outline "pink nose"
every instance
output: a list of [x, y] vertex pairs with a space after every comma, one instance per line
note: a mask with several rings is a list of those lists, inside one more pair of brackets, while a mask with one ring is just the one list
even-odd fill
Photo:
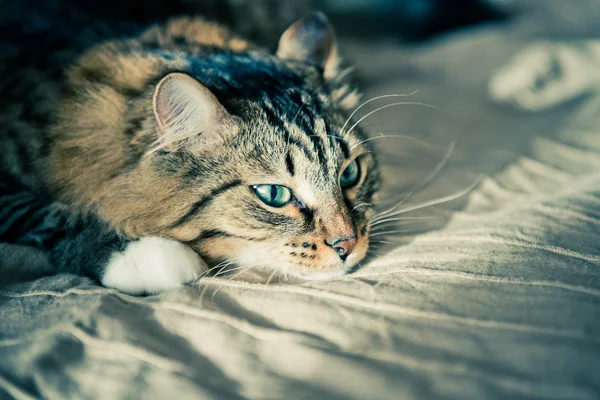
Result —
[[338, 254], [341, 260], [344, 262], [353, 250], [357, 242], [356, 235], [351, 237], [339, 238], [335, 238], [330, 242], [326, 243], [331, 246]]

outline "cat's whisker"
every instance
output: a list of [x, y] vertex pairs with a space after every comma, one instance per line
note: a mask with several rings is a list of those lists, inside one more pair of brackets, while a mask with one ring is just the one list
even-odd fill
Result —
[[367, 253], [366, 256], [373, 257], [382, 257], [383, 255], [383, 253], [379, 252], [369, 252], [371, 253]]
[[[214, 278], [224, 274], [225, 273], [230, 271], [232, 271], [227, 269], [228, 266], [233, 264], [236, 263], [232, 260], [226, 260], [216, 265], [215, 267], [211, 268], [211, 270], [216, 268], [219, 267], [220, 271], [212, 277]], [[201, 303], [203, 298], [206, 291], [211, 284], [211, 282], [206, 282], [208, 283], [205, 283], [200, 295], [199, 300]], [[236, 269], [231, 269], [233, 270], [240, 269], [238, 268], [234, 268]]]
[[[227, 260], [217, 264], [218, 265], [212, 268], [220, 267], [220, 271], [216, 273], [213, 277], [213, 278], [223, 274], [225, 272], [223, 271], [228, 271], [227, 267], [235, 263], [233, 260]], [[205, 283], [204, 287], [201, 292], [199, 299], [200, 303], [202, 303], [202, 299], [204, 298], [204, 295], [208, 288], [211, 284], [211, 282], [207, 282], [209, 283]], [[214, 299], [214, 293], [213, 295], [212, 299], [213, 297]]]
[[417, 230], [413, 229], [410, 229], [406, 230], [398, 230], [379, 232], [375, 233], [371, 235], [370, 236], [370, 237], [374, 237], [384, 235], [388, 235], [402, 233], [406, 234], [407, 233], [420, 233], [428, 231], [426, 230], [428, 229], [423, 229]]
[[414, 192], [415, 191], [412, 191], [407, 194], [406, 194], [404, 198], [393, 207], [390, 209], [374, 216], [371, 221], [371, 224], [374, 224], [385, 218], [391, 217], [390, 213], [395, 210], [405, 202]]
[[[376, 226], [384, 223], [397, 221], [412, 220], [437, 220], [447, 218], [445, 217], [398, 217], [396, 218], [387, 218], [382, 220], [378, 220], [373, 222], [368, 225], [370, 227], [376, 227]], [[405, 224], [399, 224], [402, 225], [407, 225]]]
[[210, 270], [217, 269], [218, 269], [218, 273], [213, 276], [217, 276], [223, 273], [223, 271], [225, 271], [227, 267], [235, 263], [235, 261], [233, 260], [226, 260], [218, 264]]
[[418, 102], [397, 102], [384, 105], [368, 113], [362, 117], [356, 122], [355, 122], [347, 132], [349, 134], [364, 120], [370, 116], [376, 113], [391, 107], [399, 106], [404, 105], [416, 105], [434, 109], [444, 112], [449, 113], [449, 111], [441, 107], [435, 106], [430, 104]]
[[379, 219], [387, 217], [392, 212], [402, 205], [411, 195], [425, 187], [435, 178], [448, 162], [452, 155], [455, 147], [455, 141], [452, 141], [446, 150], [443, 157], [433, 169], [416, 185], [412, 189], [400, 202], [393, 207], [376, 215], [373, 219], [373, 223], [374, 222]]
[[475, 188], [482, 178], [483, 175], [479, 175], [481, 176], [472, 184], [468, 187], [462, 190], [450, 195], [423, 202], [410, 207], [405, 208], [388, 215], [390, 217], [401, 214], [435, 205], [446, 203], [459, 198], [463, 196], [468, 193]]
[[405, 223], [393, 223], [393, 221], [388, 224], [381, 225], [376, 227], [375, 228], [370, 230], [370, 232], [375, 232], [379, 231], [383, 229], [389, 229], [390, 227], [401, 226], [406, 226], [419, 224], [423, 222], [425, 222], [421, 220], [417, 220], [419, 221], [413, 221]]
[[372, 246], [370, 246], [370, 247], [366, 254], [371, 254], [380, 255], [375, 251], [381, 249], [386, 245], [391, 245], [394, 243], [392, 242], [380, 240], [377, 240], [375, 244]]
[[215, 270], [218, 270], [234, 262], [230, 260], [226, 260], [212, 267], [201, 273], [199, 273], [191, 284], [192, 285], [196, 285], [199, 280], [207, 276], [212, 272]]
[[212, 268], [210, 269], [220, 269], [229, 265], [230, 265], [236, 261], [229, 259], [227, 259], [217, 264]]
[[375, 247], [371, 248], [367, 251], [367, 254], [372, 253], [383, 245], [390, 245], [394, 243], [388, 241], [378, 240]]
[[[227, 280], [232, 280], [243, 273], [247, 270], [257, 267], [262, 264], [258, 263], [260, 264], [255, 264], [248, 266], [242, 266], [234, 268], [224, 270], [220, 275], [229, 279]], [[235, 275], [231, 276], [227, 274], [229, 274], [234, 271], [241, 271]], [[216, 278], [219, 275], [215, 275]]]
[[273, 278], [278, 272], [276, 269], [270, 276], [267, 280], [267, 283], [266, 281], [265, 286], [268, 286]]
[[[254, 268], [260, 267], [264, 263], [259, 263], [248, 266], [247, 266], [236, 268], [230, 271], [236, 270], [240, 270], [241, 268], [241, 271], [227, 279], [227, 281], [231, 281], [233, 280], [242, 274]], [[221, 290], [222, 286], [217, 288], [214, 292], [211, 297], [211, 301], [214, 301], [215, 296], [219, 290]], [[276, 269], [271, 276], [273, 276], [277, 271]], [[269, 281], [267, 281], [268, 285]]]
[[350, 115], [342, 127], [340, 131], [341, 132], [343, 133], [346, 127], [351, 120], [354, 116], [361, 108], [370, 103], [377, 100], [385, 98], [396, 97], [408, 97], [413, 95], [417, 93], [418, 89], [413, 92], [408, 94], [389, 94], [377, 96], [367, 100], [355, 108], [355, 109]]
[[375, 140], [387, 138], [397, 138], [413, 140], [414, 141], [431, 149], [431, 145], [426, 142], [411, 136], [405, 135], [383, 135], [385, 136], [380, 136], [372, 137], [365, 139], [352, 146], [350, 149], [350, 151], [367, 142], [369, 142]]
[[[361, 263], [357, 263], [355, 264], [359, 267], [357, 268], [352, 268], [356, 271], [359, 271], [357, 270], [362, 269], [362, 265]], [[340, 278], [339, 278], [340, 280], [343, 279], [347, 278], [349, 275], [350, 274], [346, 274], [344, 275]], [[338, 280], [337, 278], [336, 280]]]
[[[241, 267], [230, 270], [229, 271], [237, 270], [242, 269], [239, 273], [226, 280], [230, 281], [234, 279], [245, 272], [262, 265], [262, 263], [258, 263], [253, 265]], [[220, 286], [214, 291], [211, 297], [211, 301], [214, 302], [215, 295], [225, 286]], [[208, 284], [207, 287], [209, 286]]]
[[196, 285], [200, 279], [201, 279], [209, 275], [212, 270], [212, 268], [198, 274], [197, 275], [191, 283], [191, 285]]
[[228, 279], [230, 281], [235, 279], [239, 276], [250, 270], [259, 268], [264, 266], [265, 264], [264, 262], [260, 262], [246, 267], [245, 269], [240, 271], [236, 274], [232, 276]]
[[384, 241], [380, 239], [376, 239], [378, 240], [370, 240], [369, 243], [371, 245], [379, 245], [381, 243], [391, 244], [392, 243], [387, 243]]
[[199, 286], [203, 284], [204, 286], [201, 291], [200, 293], [199, 300], [198, 300], [201, 306], [203, 306], [203, 302], [204, 296], [206, 292], [211, 284], [210, 282], [203, 281], [202, 283], [202, 281], [198, 283]]
[[355, 206], [351, 209], [351, 213], [355, 211], [358, 208], [367, 206], [366, 207], [372, 206], [372, 203], [361, 203]]

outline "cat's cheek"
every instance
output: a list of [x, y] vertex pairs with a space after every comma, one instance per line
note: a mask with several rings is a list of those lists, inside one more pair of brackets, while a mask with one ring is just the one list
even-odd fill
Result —
[[207, 266], [201, 258], [187, 246], [177, 241], [158, 237], [144, 237], [137, 241], [131, 242], [124, 251], [113, 255], [105, 269], [101, 281], [104, 286], [116, 289], [125, 293], [136, 295], [160, 293], [167, 290], [172, 289], [192, 281], [201, 273], [207, 270]]

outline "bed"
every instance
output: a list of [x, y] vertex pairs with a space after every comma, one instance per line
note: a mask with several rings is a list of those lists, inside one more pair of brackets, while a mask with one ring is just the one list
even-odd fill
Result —
[[[448, 398], [471, 399], [594, 399], [600, 395], [600, 100], [590, 95], [544, 113], [528, 113], [490, 102], [486, 88], [491, 73], [517, 50], [542, 37], [568, 38], [596, 34], [592, 13], [569, 14], [549, 0], [546, 6], [532, 7], [511, 23], [474, 28], [416, 47], [403, 47], [391, 40], [374, 44], [352, 41], [344, 44], [368, 89], [366, 98], [391, 93], [411, 95], [399, 101], [414, 102], [375, 113], [366, 126], [378, 139], [385, 164], [386, 192], [381, 201], [390, 207], [414, 192], [398, 209], [416, 206], [475, 187], [453, 201], [400, 214], [407, 219], [378, 232], [399, 231], [377, 236], [371, 259], [357, 272], [341, 280], [297, 285], [251, 283], [235, 279], [205, 278], [194, 284], [156, 296], [133, 297], [100, 287], [85, 278], [70, 275], [38, 276], [51, 269], [44, 255], [31, 249], [0, 243], [0, 398], [197, 399], [259, 398], [264, 399], [427, 399]], [[383, 98], [364, 113], [391, 102]]]

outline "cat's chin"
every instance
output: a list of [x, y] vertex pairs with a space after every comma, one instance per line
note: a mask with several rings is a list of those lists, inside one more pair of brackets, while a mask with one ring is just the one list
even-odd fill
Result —
[[[242, 256], [233, 258], [229, 264], [215, 272], [213, 276], [238, 281], [243, 281], [251, 283], [274, 284], [299, 284], [312, 281], [327, 281], [336, 280], [354, 272], [361, 267], [360, 263], [366, 252], [366, 246], [360, 248], [343, 262], [336, 256], [322, 259], [323, 263], [315, 263], [310, 265], [274, 259], [258, 261], [256, 253], [244, 252]], [[218, 259], [210, 259], [209, 264], [213, 270], [225, 261]]]

